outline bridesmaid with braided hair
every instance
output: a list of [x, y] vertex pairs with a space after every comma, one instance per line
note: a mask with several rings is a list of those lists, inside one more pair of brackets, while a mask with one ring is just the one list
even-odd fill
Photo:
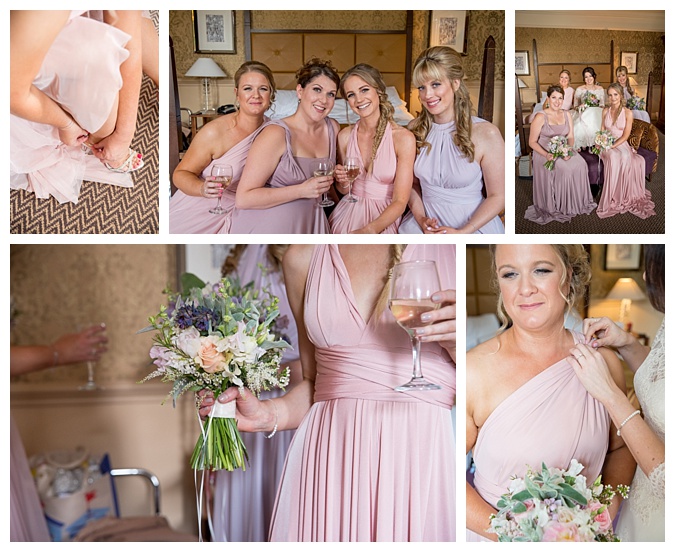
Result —
[[[455, 446], [452, 411], [455, 401], [455, 271], [456, 247], [452, 244], [292, 244], [281, 262], [289, 301], [296, 320], [303, 379], [282, 396], [260, 402], [248, 391], [227, 390], [218, 397], [218, 402], [236, 401], [238, 429], [268, 434], [285, 429], [297, 428], [286, 458], [271, 523], [270, 540], [291, 542], [384, 541], [427, 541], [447, 542], [455, 540]], [[410, 379], [411, 352], [408, 338], [387, 307], [389, 275], [396, 262], [433, 259], [438, 267], [441, 289], [431, 298], [440, 307], [429, 313], [429, 325], [419, 328], [425, 376], [442, 386], [440, 390], [397, 392], [394, 388]], [[212, 395], [203, 399], [200, 414], [206, 416], [214, 404]]]
[[498, 128], [491, 123], [471, 115], [472, 105], [469, 93], [463, 81], [464, 74], [460, 57], [452, 48], [445, 46], [434, 46], [422, 52], [415, 62], [412, 78], [414, 85], [418, 88], [422, 111], [407, 127], [415, 134], [417, 145], [417, 156], [414, 167], [414, 181], [409, 203], [410, 211], [403, 219], [398, 233], [456, 234], [493, 234], [504, 233], [504, 227], [500, 217], [505, 205], [505, 192], [504, 141]]
[[[393, 119], [394, 108], [388, 98], [385, 83], [379, 71], [368, 64], [359, 64], [349, 69], [342, 77], [339, 90], [352, 109], [360, 118], [356, 124], [342, 129], [338, 135], [338, 162], [343, 163], [348, 156], [358, 158], [362, 171], [353, 183], [352, 195], [358, 199], [355, 203], [342, 199], [329, 218], [332, 233], [396, 233], [410, 196], [415, 155], [415, 137], [409, 130], [396, 124]], [[343, 164], [337, 164], [335, 171], [336, 184], [341, 191], [346, 191], [349, 182]]]

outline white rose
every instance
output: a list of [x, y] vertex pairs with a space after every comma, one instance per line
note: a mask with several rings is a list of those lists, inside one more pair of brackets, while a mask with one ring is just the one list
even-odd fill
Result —
[[198, 329], [191, 327], [176, 335], [175, 342], [176, 346], [191, 358], [195, 358], [198, 355], [201, 345], [200, 335]]

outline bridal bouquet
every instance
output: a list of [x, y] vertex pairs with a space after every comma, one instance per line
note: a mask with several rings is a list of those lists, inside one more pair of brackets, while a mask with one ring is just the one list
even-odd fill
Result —
[[[193, 275], [187, 273], [182, 277], [184, 293], [178, 294], [166, 290], [170, 306], [162, 306], [158, 314], [149, 318], [150, 325], [140, 332], [156, 330], [150, 355], [157, 368], [143, 379], [141, 383], [160, 376], [164, 382], [173, 382], [170, 394], [175, 408], [177, 398], [187, 391], [211, 390], [216, 398], [221, 392], [230, 387], [247, 388], [257, 396], [262, 391], [276, 387], [285, 388], [289, 381], [288, 369], [280, 369], [283, 350], [289, 345], [273, 332], [275, 322], [279, 314], [278, 299], [266, 290], [253, 290], [253, 282], [243, 287], [237, 280], [225, 278], [211, 287]], [[211, 416], [202, 431], [191, 458], [192, 469], [228, 470], [245, 469], [248, 456], [234, 417], [234, 402], [223, 405], [217, 402]], [[218, 412], [219, 407], [230, 411], [223, 414]]]
[[640, 110], [645, 111], [646, 107], [645, 99], [637, 96], [631, 96], [626, 102], [626, 108], [633, 110]]
[[600, 101], [598, 97], [594, 93], [590, 92], [586, 92], [581, 99], [581, 104], [577, 107], [580, 113], [584, 111], [589, 107], [600, 107]]
[[616, 140], [610, 131], [606, 130], [602, 130], [596, 132], [594, 140], [594, 144], [591, 148], [591, 152], [597, 155], [609, 150]]
[[[609, 485], [602, 485], [600, 475], [589, 488], [582, 473], [583, 465], [573, 459], [568, 469], [549, 469], [543, 462], [541, 472], [534, 472], [529, 466], [525, 478], [514, 478], [509, 487], [509, 492], [503, 495], [497, 503], [499, 512], [490, 516], [490, 532], [497, 534], [499, 542], [561, 542], [566, 541], [587, 542], [591, 541], [614, 542], [619, 540], [612, 531], [612, 522], [607, 509], [616, 492]], [[620, 484], [616, 491], [625, 498], [629, 488]]]
[[554, 170], [555, 161], [559, 158], [569, 157], [574, 154], [573, 149], [567, 142], [567, 138], [564, 136], [553, 136], [549, 143], [549, 153], [553, 154], [553, 159], [545, 162], [544, 166], [547, 170], [552, 171]]

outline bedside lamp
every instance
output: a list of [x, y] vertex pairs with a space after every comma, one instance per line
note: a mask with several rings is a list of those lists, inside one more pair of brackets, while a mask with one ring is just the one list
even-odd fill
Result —
[[606, 299], [616, 300], [620, 300], [621, 302], [619, 321], [625, 327], [626, 316], [629, 314], [632, 301], [645, 299], [645, 295], [633, 278], [626, 277], [624, 278], [619, 278], [606, 297]]
[[212, 58], [198, 58], [196, 61], [185, 74], [186, 77], [197, 77], [202, 78], [201, 96], [202, 104], [202, 113], [215, 113], [215, 100], [217, 100], [217, 87], [212, 85], [211, 79], [221, 77], [225, 77], [226, 73], [220, 68]]

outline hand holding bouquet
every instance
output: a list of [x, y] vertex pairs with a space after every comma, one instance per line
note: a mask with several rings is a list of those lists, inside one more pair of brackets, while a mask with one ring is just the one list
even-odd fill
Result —
[[[499, 542], [557, 542], [566, 541], [587, 542], [592, 541], [613, 542], [618, 541], [612, 530], [612, 522], [607, 509], [616, 492], [610, 487], [601, 485], [601, 475], [587, 488], [586, 477], [580, 474], [584, 466], [572, 459], [568, 470], [550, 469], [543, 463], [541, 472], [535, 472], [529, 468], [525, 478], [514, 478], [509, 487], [509, 492], [503, 495], [497, 504], [499, 512], [490, 516], [490, 532], [497, 534]], [[621, 486], [616, 490], [625, 498], [628, 492], [628, 487]]]
[[645, 99], [637, 96], [631, 96], [626, 102], [626, 108], [633, 110], [642, 110], [642, 111], [646, 110], [646, 106]]
[[603, 130], [597, 131], [594, 140], [594, 144], [591, 148], [591, 152], [597, 155], [609, 150], [612, 146], [616, 140], [616, 139], [609, 130]]
[[565, 158], [573, 155], [573, 148], [567, 144], [567, 138], [564, 136], [553, 136], [549, 143], [549, 153], [553, 155], [553, 159], [546, 161], [544, 166], [547, 170], [552, 171], [554, 170], [555, 161], [559, 158]]
[[[209, 286], [190, 273], [183, 276], [183, 295], [167, 291], [171, 306], [162, 306], [158, 314], [149, 318], [150, 326], [141, 331], [157, 331], [149, 354], [157, 368], [141, 381], [144, 382], [160, 376], [164, 382], [174, 382], [170, 393], [175, 407], [176, 399], [187, 391], [211, 390], [216, 399], [221, 392], [230, 387], [247, 388], [257, 396], [262, 391], [276, 387], [285, 388], [289, 380], [288, 370], [279, 368], [283, 350], [289, 345], [273, 333], [275, 319], [279, 316], [278, 299], [266, 290], [255, 290], [252, 283], [242, 287], [237, 280], [225, 278], [213, 286]], [[223, 417], [216, 412], [209, 419], [195, 447], [191, 460], [192, 469], [211, 470], [244, 468], [248, 457], [234, 418], [234, 403], [228, 403], [231, 411]]]

